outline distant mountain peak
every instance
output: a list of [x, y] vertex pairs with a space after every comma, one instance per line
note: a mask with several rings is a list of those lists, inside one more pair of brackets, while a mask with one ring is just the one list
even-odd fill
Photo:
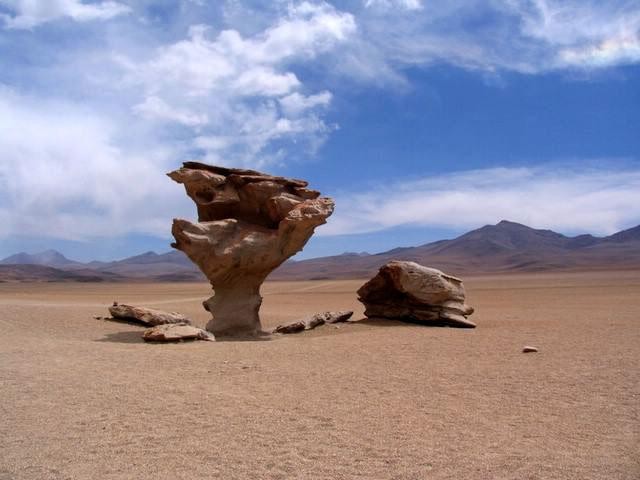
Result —
[[67, 258], [57, 250], [49, 249], [44, 251], [32, 254], [30, 254], [23, 252], [10, 256], [0, 260], [0, 264], [32, 265], [55, 266], [60, 266], [78, 263]]
[[[500, 220], [496, 225], [497, 226], [507, 226], [511, 225], [520, 226], [526, 226], [517, 222], [514, 222], [509, 220], [503, 219], [504, 220]], [[531, 227], [526, 227], [529, 228]]]
[[508, 220], [503, 219], [495, 225], [489, 225], [490, 227], [499, 228], [503, 228], [514, 229], [534, 231], [537, 229], [528, 226], [524, 224]]
[[636, 241], [640, 241], [640, 225], [624, 230], [618, 232], [605, 238], [604, 240], [610, 242], [619, 242]]

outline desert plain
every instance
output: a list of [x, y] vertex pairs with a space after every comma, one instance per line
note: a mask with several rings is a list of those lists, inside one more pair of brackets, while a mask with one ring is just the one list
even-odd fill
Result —
[[[266, 328], [322, 311], [353, 309], [355, 323], [322, 326], [313, 331], [266, 340], [147, 344], [141, 340], [142, 327], [93, 319], [105, 315], [112, 301], [183, 312], [203, 327], [209, 316], [200, 303], [212, 293], [206, 283], [0, 283], [0, 480], [41, 479], [603, 479], [640, 479], [640, 270], [623, 271], [512, 274], [464, 277], [468, 301], [475, 309], [476, 330], [428, 327], [381, 320], [365, 320], [355, 293], [364, 280], [268, 282], [263, 286], [262, 322]], [[521, 353], [524, 345], [538, 346], [539, 353]]]

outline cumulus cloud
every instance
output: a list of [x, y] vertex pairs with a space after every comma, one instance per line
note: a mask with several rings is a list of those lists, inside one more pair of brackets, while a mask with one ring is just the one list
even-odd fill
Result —
[[140, 63], [127, 58], [119, 59], [126, 72], [126, 85], [140, 88], [144, 99], [133, 108], [134, 112], [162, 122], [176, 122], [198, 129], [193, 145], [206, 158], [224, 163], [260, 166], [280, 157], [282, 151], [266, 152], [267, 147], [274, 141], [289, 139], [308, 144], [311, 151], [319, 145], [331, 129], [322, 119], [320, 110], [330, 104], [331, 92], [305, 94], [303, 84], [290, 68], [292, 63], [310, 60], [333, 49], [356, 31], [355, 20], [351, 14], [341, 12], [326, 3], [304, 2], [289, 6], [286, 14], [269, 27], [251, 37], [244, 37], [236, 30], [231, 29], [215, 34], [205, 25], [197, 25], [190, 28], [188, 38], [157, 49], [148, 60]]
[[167, 180], [163, 173], [176, 164], [171, 151], [149, 145], [142, 151], [127, 149], [117, 143], [118, 126], [114, 122], [75, 104], [48, 101], [17, 94], [5, 88], [0, 90], [0, 151], [2, 155], [0, 166], [0, 237], [12, 234], [70, 239], [82, 239], [100, 236], [116, 236], [133, 232], [165, 235], [167, 226], [167, 218], [191, 213], [192, 208], [188, 205], [180, 188]]
[[79, 22], [98, 20], [107, 20], [128, 13], [132, 10], [127, 6], [121, 3], [113, 1], [106, 1], [95, 3], [84, 3], [80, 0], [0, 0], [0, 5], [8, 8], [15, 15], [8, 15], [4, 14], [0, 16], [8, 28], [19, 29], [29, 29], [44, 23], [64, 18], [70, 18]]
[[204, 113], [195, 113], [187, 110], [169, 106], [160, 98], [152, 95], [147, 97], [142, 103], [138, 104], [133, 107], [134, 112], [148, 118], [171, 121], [193, 127], [206, 124], [208, 123], [208, 116]]
[[285, 114], [292, 117], [298, 117], [306, 111], [314, 108], [318, 106], [327, 106], [330, 102], [332, 98], [332, 94], [327, 91], [320, 92], [322, 93], [306, 96], [302, 95], [298, 91], [279, 99], [280, 106]]
[[363, 192], [335, 195], [338, 208], [325, 227], [319, 231], [319, 235], [338, 235], [379, 231], [400, 226], [413, 226], [466, 229], [507, 219], [540, 228], [553, 228], [563, 231], [585, 232], [609, 234], [631, 225], [640, 224], [640, 169], [580, 169], [548, 166], [536, 168], [495, 168], [461, 172], [376, 186]]

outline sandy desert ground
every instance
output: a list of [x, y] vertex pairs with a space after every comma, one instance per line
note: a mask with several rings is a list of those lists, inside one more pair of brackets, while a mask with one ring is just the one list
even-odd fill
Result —
[[[202, 325], [208, 317], [199, 302], [210, 294], [207, 284], [0, 284], [0, 479], [477, 479], [640, 479], [640, 272], [614, 272], [494, 276], [466, 279], [469, 303], [477, 308], [475, 330], [432, 328], [381, 321], [321, 327], [314, 331], [265, 341], [202, 342], [162, 345], [143, 344], [140, 327], [95, 320], [113, 300], [185, 312]], [[354, 309], [356, 320], [363, 316], [354, 292], [363, 281], [269, 282], [264, 288], [263, 321], [268, 326], [323, 310]], [[527, 343], [541, 348], [538, 354], [520, 353]]]

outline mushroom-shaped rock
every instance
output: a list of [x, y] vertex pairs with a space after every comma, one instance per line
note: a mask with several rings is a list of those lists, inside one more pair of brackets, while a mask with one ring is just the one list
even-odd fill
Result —
[[166, 312], [154, 309], [114, 303], [109, 309], [110, 314], [116, 319], [134, 322], [149, 326], [180, 323], [187, 324], [191, 323], [189, 319], [182, 314], [175, 312]]
[[193, 162], [185, 162], [182, 168], [168, 174], [175, 181], [183, 184], [189, 197], [197, 204], [198, 223], [174, 218], [172, 233], [176, 241], [171, 245], [184, 252], [196, 264], [209, 280], [214, 290], [214, 296], [205, 301], [205, 308], [213, 317], [206, 326], [207, 330], [217, 335], [238, 335], [255, 334], [261, 331], [259, 308], [261, 304], [260, 286], [270, 272], [304, 247], [318, 225], [324, 224], [333, 211], [334, 204], [331, 199], [319, 196], [319, 192], [308, 189], [305, 181], [269, 175], [254, 171], [219, 167]]
[[358, 291], [359, 300], [365, 305], [365, 316], [370, 317], [382, 317], [426, 324], [470, 328], [474, 328], [475, 324], [466, 318], [473, 313], [473, 308], [465, 303], [465, 290], [461, 280], [438, 270], [407, 261], [391, 261], [380, 268], [376, 276], [362, 286]]

